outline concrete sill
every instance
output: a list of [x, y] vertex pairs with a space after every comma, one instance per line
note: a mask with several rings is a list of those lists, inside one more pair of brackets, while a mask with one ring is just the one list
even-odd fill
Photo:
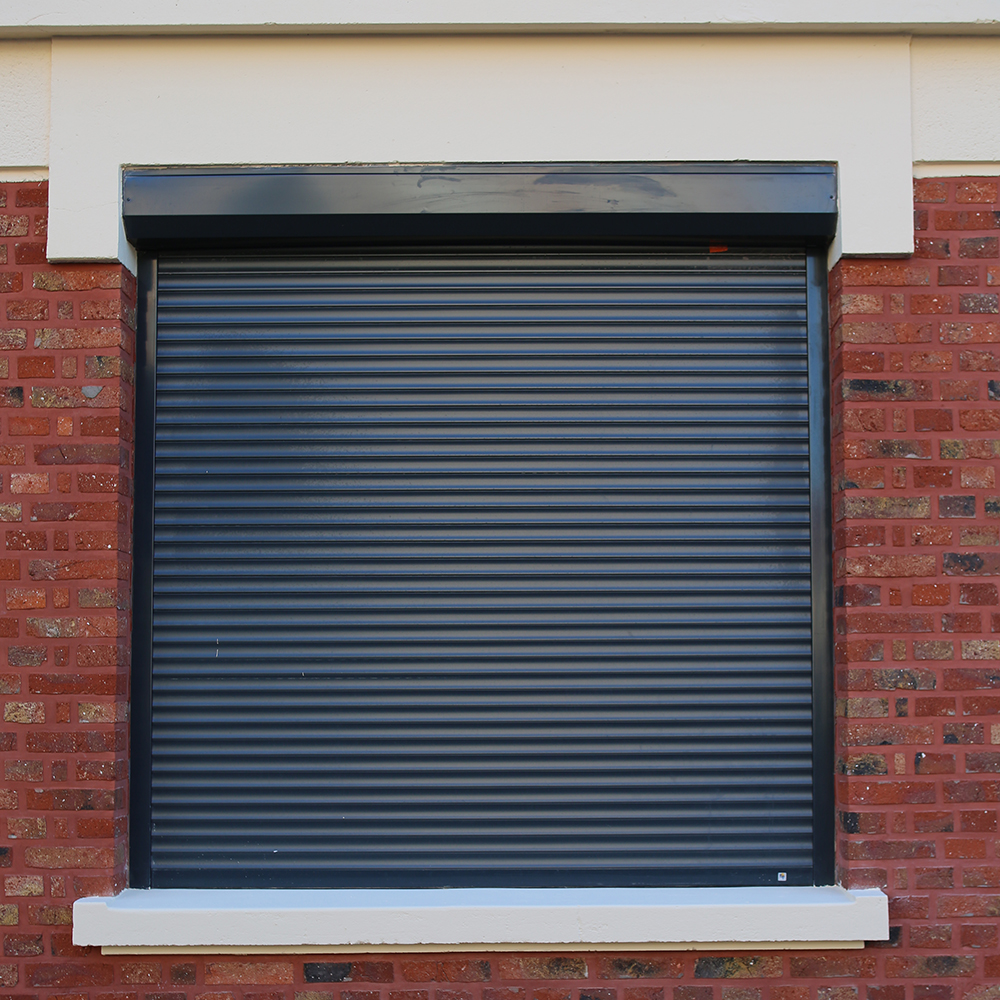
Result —
[[864, 941], [888, 939], [888, 899], [878, 888], [848, 891], [837, 886], [668, 889], [634, 888], [378, 890], [234, 890], [128, 889], [114, 897], [87, 897], [74, 903], [73, 943], [101, 947], [105, 953], [181, 952], [196, 953], [306, 952], [593, 950], [624, 947], [648, 950], [683, 950], [713, 948], [861, 948]]

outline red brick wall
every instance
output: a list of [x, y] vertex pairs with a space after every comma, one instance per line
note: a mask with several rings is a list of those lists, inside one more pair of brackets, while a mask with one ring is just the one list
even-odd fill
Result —
[[0, 184], [0, 447], [3, 614], [0, 624], [4, 645], [0, 679], [3, 713], [0, 749], [3, 777], [0, 793], [7, 838], [1, 853], [3, 897], [0, 908], [3, 942], [0, 986], [22, 989], [65, 983], [64, 963], [74, 961], [69, 928], [72, 899], [84, 893], [107, 893], [124, 884], [126, 818], [127, 718], [131, 575], [131, 486], [135, 281], [121, 265], [48, 266], [45, 255], [47, 184]]
[[369, 956], [101, 956], [97, 949], [73, 949], [69, 939], [70, 902], [81, 894], [109, 892], [124, 881], [126, 679], [128, 666], [134, 282], [119, 266], [47, 266], [44, 262], [44, 185], [0, 185], [0, 368], [3, 475], [5, 642], [2, 802], [8, 833], [0, 917], [4, 946], [0, 999], [52, 997], [65, 1000], [780, 1000], [1000, 1000], [1000, 871], [996, 835], [1000, 777], [1000, 494], [994, 475], [1000, 450], [1000, 384], [1000, 315], [994, 316], [1000, 284], [995, 182], [926, 181], [917, 183], [919, 254], [907, 261], [844, 260], [831, 275], [836, 529], [839, 867], [846, 885], [883, 885], [891, 896], [893, 941], [856, 952]]
[[915, 181], [916, 255], [901, 261], [842, 260], [831, 275], [835, 553], [838, 594], [835, 622], [837, 638], [839, 865], [844, 885], [886, 887], [899, 943], [881, 966], [886, 981], [957, 977], [963, 991], [973, 983], [1000, 980], [998, 949], [1000, 890], [997, 825], [1000, 790], [1000, 493], [996, 479], [1000, 442], [1000, 353], [990, 345], [1000, 342], [1000, 267], [998, 189], [996, 179]]

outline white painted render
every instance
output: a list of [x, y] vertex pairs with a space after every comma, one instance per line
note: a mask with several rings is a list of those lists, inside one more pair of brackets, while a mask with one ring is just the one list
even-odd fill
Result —
[[1000, 161], [1000, 38], [913, 38], [911, 51], [912, 75], [913, 155], [914, 163], [933, 161]]
[[121, 165], [613, 161], [835, 161], [840, 171], [842, 252], [854, 254], [906, 254], [912, 250], [909, 40], [903, 36], [538, 36], [134, 38], [55, 38], [52, 43], [49, 254], [52, 259], [134, 259], [121, 227], [119, 206]]
[[46, 41], [0, 41], [0, 169], [10, 174], [11, 179], [20, 180], [32, 179], [23, 168], [44, 167], [48, 162], [48, 146], [50, 91], [50, 44]]
[[116, 897], [89, 897], [74, 902], [73, 944], [121, 948], [376, 947], [444, 946], [488, 950], [536, 945], [577, 946], [640, 944], [655, 948], [674, 943], [737, 942], [750, 946], [849, 942], [859, 948], [863, 940], [886, 940], [889, 934], [887, 897], [878, 889], [848, 891], [838, 887], [769, 887], [731, 889], [618, 889], [244, 890], [127, 889]]
[[1000, 21], [996, 0], [824, 0], [558, 0], [294, 0], [158, 0], [19, 0], [0, 12], [0, 34], [16, 35], [84, 33], [233, 32], [420, 30], [629, 31], [877, 31], [943, 33], [998, 32]]

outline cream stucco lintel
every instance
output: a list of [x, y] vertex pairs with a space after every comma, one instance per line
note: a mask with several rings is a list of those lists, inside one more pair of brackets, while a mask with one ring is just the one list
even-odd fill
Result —
[[848, 0], [698, 0], [522, 0], [344, 0], [224, 0], [141, 0], [19, 0], [0, 15], [0, 35], [165, 33], [244, 32], [445, 31], [715, 31], [932, 32], [979, 33], [1000, 31], [1000, 17], [994, 0]]
[[[781, 161], [838, 163], [841, 230], [835, 251], [847, 254], [905, 254], [912, 251], [911, 137], [909, 40], [904, 36], [543, 36], [53, 39], [49, 255], [53, 260], [119, 259], [134, 269], [134, 256], [120, 224], [121, 166], [310, 163]], [[837, 90], [836, 115], [817, 104], [816, 94], [833, 82]]]
[[380, 947], [396, 949], [436, 947], [465, 950], [507, 950], [525, 946], [592, 948], [598, 944], [616, 947], [642, 942], [651, 949], [737, 942], [754, 947], [776, 947], [779, 943], [818, 944], [888, 939], [887, 897], [878, 889], [848, 891], [840, 887], [759, 886], [743, 888], [659, 889], [654, 888], [269, 890], [128, 889], [115, 897], [88, 897], [73, 903], [73, 943], [118, 948], [342, 948], [358, 950]]
[[23, 175], [25, 168], [48, 164], [49, 155], [50, 65], [51, 44], [47, 41], [0, 41], [0, 168], [16, 168], [15, 174], [5, 179], [20, 180], [29, 179]]
[[913, 178], [950, 177], [994, 177], [1000, 175], [1000, 160], [995, 161], [977, 161], [915, 162], [913, 166]]
[[[462, 950], [478, 952], [596, 952], [614, 950], [635, 953], [658, 951], [692, 951], [735, 952], [761, 949], [761, 942], [646, 942], [547, 943], [543, 944], [517, 943], [462, 946]], [[237, 946], [125, 947], [103, 946], [100, 952], [104, 955], [312, 955], [318, 952], [317, 945], [303, 946]], [[844, 941], [766, 942], [768, 951], [823, 950], [854, 950], [863, 948], [866, 942], [859, 940]], [[456, 952], [456, 945], [364, 945], [365, 954], [450, 953]], [[357, 955], [360, 946], [324, 945], [321, 950], [324, 955]]]
[[13, 182], [33, 182], [48, 180], [48, 168], [43, 166], [26, 166], [22, 167], [8, 166], [0, 166], [0, 183]]

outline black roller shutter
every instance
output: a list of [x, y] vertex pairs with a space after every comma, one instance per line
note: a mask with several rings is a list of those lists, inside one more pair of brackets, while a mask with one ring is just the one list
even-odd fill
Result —
[[156, 299], [150, 883], [157, 886], [720, 885], [814, 881], [809, 439], [805, 254], [769, 252], [692, 255], [544, 254], [159, 259]]

